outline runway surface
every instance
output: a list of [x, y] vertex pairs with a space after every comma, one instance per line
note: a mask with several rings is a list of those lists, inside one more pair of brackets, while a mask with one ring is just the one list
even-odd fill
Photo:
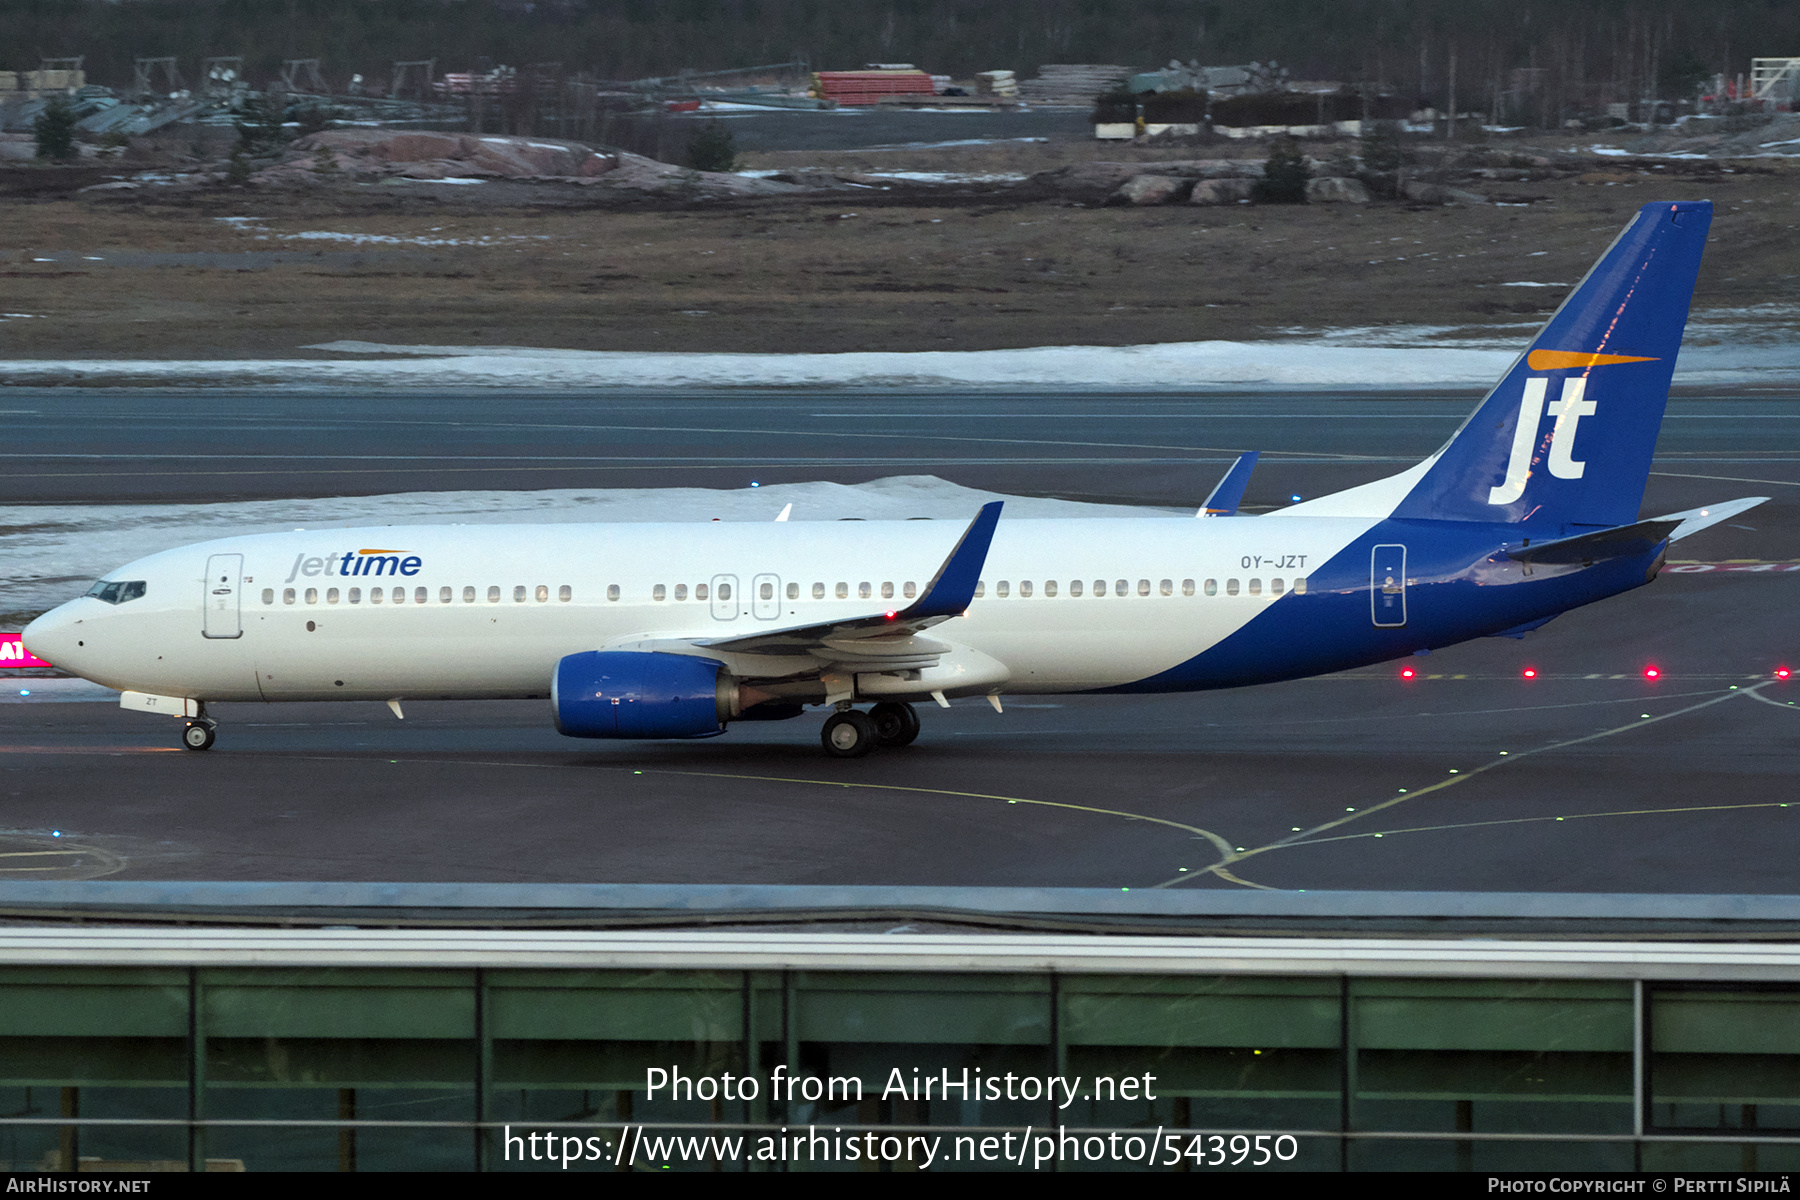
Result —
[[[1777, 665], [1800, 667], [1800, 401], [1714, 394], [1673, 403], [1644, 509], [1656, 514], [1749, 494], [1774, 501], [1675, 547], [1671, 569], [1648, 588], [1561, 617], [1523, 641], [1490, 639], [1409, 660], [1418, 677], [1401, 681], [1399, 664], [1269, 687], [1190, 696], [1018, 698], [1000, 716], [976, 701], [922, 712], [926, 732], [913, 748], [840, 763], [818, 751], [816, 717], [740, 727], [701, 743], [589, 744], [556, 736], [543, 703], [409, 704], [404, 724], [378, 705], [218, 705], [219, 746], [204, 756], [176, 750], [177, 723], [104, 704], [17, 697], [0, 708], [0, 878], [830, 883], [1794, 893], [1800, 826], [1800, 683], [1772, 680]], [[1384, 475], [1436, 447], [1468, 413], [1473, 397], [857, 395], [359, 397], [19, 391], [0, 397], [9, 434], [1, 491], [5, 502], [260, 498], [475, 487], [704, 486], [927, 473], [994, 490], [1159, 504], [1195, 503], [1237, 449], [1265, 450], [1250, 499], [1265, 506]]]

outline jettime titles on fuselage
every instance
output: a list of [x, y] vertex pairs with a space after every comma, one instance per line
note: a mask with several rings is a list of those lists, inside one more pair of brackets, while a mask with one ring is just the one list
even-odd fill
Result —
[[416, 576], [422, 568], [422, 558], [400, 551], [364, 548], [320, 557], [301, 554], [297, 556], [284, 583], [291, 583], [300, 576], [350, 577], [391, 575], [396, 576]]

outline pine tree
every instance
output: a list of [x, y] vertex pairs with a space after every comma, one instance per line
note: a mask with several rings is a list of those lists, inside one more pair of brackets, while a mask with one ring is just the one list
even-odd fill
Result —
[[77, 118], [72, 108], [63, 97], [57, 96], [50, 99], [33, 124], [37, 158], [66, 160], [75, 157], [75, 130]]
[[734, 172], [738, 167], [734, 136], [719, 121], [709, 121], [690, 141], [687, 150], [688, 165], [697, 171], [720, 172]]
[[1284, 135], [1276, 139], [1264, 166], [1264, 178], [1257, 183], [1256, 198], [1264, 203], [1305, 203], [1308, 172], [1298, 141], [1292, 137]]

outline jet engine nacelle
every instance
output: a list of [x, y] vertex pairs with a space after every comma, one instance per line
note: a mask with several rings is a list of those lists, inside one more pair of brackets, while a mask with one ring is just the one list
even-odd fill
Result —
[[695, 656], [645, 651], [594, 651], [562, 657], [553, 673], [551, 697], [555, 726], [560, 733], [573, 737], [639, 739], [708, 737], [721, 733], [726, 722], [738, 715], [738, 687], [719, 661]]

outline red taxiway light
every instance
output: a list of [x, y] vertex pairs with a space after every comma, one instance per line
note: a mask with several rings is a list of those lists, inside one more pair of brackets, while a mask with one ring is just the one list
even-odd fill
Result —
[[1535, 679], [1538, 673], [1536, 669], [1532, 667], [1523, 668], [1522, 677], [1526, 679]]
[[1792, 673], [1789, 668], [1783, 666], [1775, 669], [1774, 674], [1775, 678], [1782, 680], [1786, 680], [1790, 678]]
[[1646, 679], [1653, 680], [1660, 678], [1661, 673], [1659, 668], [1653, 665], [1647, 665], [1643, 671], [1643, 675]]
[[1416, 677], [1416, 669], [1410, 666], [1407, 666], [1401, 669], [1400, 675], [1402, 679], [1410, 680]]

